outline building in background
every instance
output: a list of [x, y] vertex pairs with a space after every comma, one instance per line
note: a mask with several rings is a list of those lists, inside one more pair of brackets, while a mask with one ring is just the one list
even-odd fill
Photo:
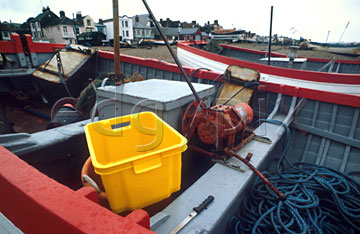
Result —
[[26, 23], [29, 25], [33, 41], [48, 41], [48, 38], [45, 37], [43, 30], [44, 28], [59, 18], [55, 13], [51, 11], [49, 7], [43, 7], [42, 12], [34, 18], [32, 17], [28, 19]]
[[77, 24], [76, 33], [78, 35], [85, 32], [91, 32], [96, 31], [95, 23], [94, 23], [93, 19], [89, 15], [83, 16], [82, 17], [81, 11], [79, 11], [76, 13], [76, 17], [75, 20]]
[[106, 36], [101, 32], [95, 31], [93, 32], [87, 32], [79, 34], [77, 38], [78, 38], [78, 44], [80, 44], [88, 46], [98, 46], [102, 45], [105, 41]]
[[134, 40], [137, 41], [141, 40], [142, 39], [154, 39], [155, 34], [154, 29], [154, 28], [150, 26], [151, 24], [151, 22], [146, 20], [146, 15], [143, 15], [142, 19], [143, 19], [141, 23], [140, 21], [140, 17], [141, 16], [137, 15], [133, 17], [132, 16], [133, 22], [133, 30]]
[[19, 24], [21, 23], [15, 23], [4, 21], [5, 22], [0, 22], [0, 40], [11, 40], [10, 35], [12, 33], [17, 33], [20, 35], [27, 34], [31, 34], [29, 26], [27, 23]]
[[202, 38], [202, 34], [199, 28], [182, 28], [179, 33], [179, 38], [180, 40], [191, 41], [198, 41], [203, 40]]
[[65, 16], [65, 12], [64, 11], [60, 11], [60, 17], [56, 20], [53, 21], [46, 26], [43, 31], [46, 38], [50, 39], [52, 42], [59, 43], [76, 43], [76, 36], [74, 30], [75, 26], [75, 22]]
[[[119, 17], [119, 32], [120, 40], [123, 41], [131, 41], [134, 39], [133, 30], [133, 23], [132, 18], [125, 15]], [[103, 20], [103, 23], [106, 27], [106, 31], [107, 41], [108, 39], [110, 43], [113, 43], [114, 38], [113, 23], [113, 19], [106, 19], [108, 20]]]
[[[178, 28], [162, 27], [161, 26], [162, 31], [167, 39], [170, 40], [174, 40], [174, 41], [179, 39], [179, 30]], [[162, 40], [161, 36], [158, 30], [155, 27], [155, 39], [160, 40]]]

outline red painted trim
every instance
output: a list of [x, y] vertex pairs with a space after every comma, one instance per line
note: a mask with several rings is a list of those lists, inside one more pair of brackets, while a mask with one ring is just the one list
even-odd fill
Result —
[[27, 34], [25, 34], [25, 37], [28, 48], [30, 53], [36, 53], [36, 50], [33, 42], [32, 39], [31, 35]]
[[[266, 85], [266, 90], [274, 92], [280, 92], [285, 94], [317, 100], [326, 102], [330, 102], [338, 104], [360, 107], [360, 97], [358, 96], [343, 94], [321, 91], [276, 84], [264, 82], [261, 82]], [[295, 72], [290, 69], [274, 68], [282, 71], [284, 70], [293, 74], [301, 73], [302, 75], [300, 79], [321, 82], [350, 84], [360, 84], [360, 75], [338, 74], [334, 74], [315, 72], [300, 71], [298, 70]], [[150, 67], [166, 71], [173, 72], [180, 74], [181, 72], [175, 64], [167, 63], [167, 62], [154, 59], [147, 59], [121, 54], [120, 61], [136, 64], [143, 66]], [[213, 80], [220, 74], [215, 72], [201, 70], [192, 75], [195, 77], [201, 79]], [[178, 47], [194, 53], [196, 53], [201, 50], [189, 46], [191, 42], [179, 42]], [[107, 59], [113, 60], [114, 56], [114, 52], [99, 51], [99, 57]], [[243, 62], [240, 66], [252, 68], [258, 70], [258, 66], [254, 66], [254, 63]], [[201, 51], [204, 55], [211, 59], [218, 55], [211, 54], [205, 51]], [[192, 73], [196, 69], [188, 67], [184, 67], [185, 72], [188, 74]], [[272, 69], [272, 67], [261, 65], [267, 69]], [[293, 77], [291, 76], [287, 76], [283, 72], [280, 76]], [[333, 79], [339, 79], [336, 83]], [[38, 43], [43, 45], [48, 43]], [[197, 42], [199, 44], [206, 42]], [[272, 73], [263, 72], [263, 73], [274, 74]], [[56, 46], [60, 44], [52, 44]], [[217, 80], [221, 82], [221, 78]], [[235, 60], [235, 63], [240, 60]], [[224, 56], [218, 56], [225, 58]]]
[[63, 48], [66, 47], [66, 44], [48, 43], [37, 42], [33, 42], [34, 50], [37, 53], [51, 53], [55, 52], [55, 51]]
[[1, 146], [0, 147], [0, 211], [21, 230], [25, 233], [125, 233], [154, 233], [144, 228], [133, 221], [136, 217], [142, 216], [144, 218], [137, 218], [142, 224], [146, 225], [146, 215], [133, 215], [124, 218], [104, 208], [67, 187], [46, 176]]
[[0, 52], [5, 53], [3, 54], [8, 54], [17, 53], [16, 47], [16, 43], [13, 41], [4, 41], [0, 40]]
[[[159, 60], [155, 59], [141, 58], [133, 56], [121, 54], [120, 57], [120, 61], [125, 62], [136, 64], [143, 66], [150, 67], [176, 73], [181, 73], [179, 69], [176, 64], [174, 64]], [[196, 72], [193, 76], [197, 78], [202, 79], [212, 80], [216, 78], [219, 74], [215, 72], [200, 70], [200, 71]], [[114, 58], [114, 54], [113, 52], [103, 51], [98, 51], [99, 53], [99, 57], [113, 60]], [[183, 67], [187, 75], [191, 74], [192, 72], [196, 70], [196, 69], [188, 67]]]
[[262, 86], [262, 89], [268, 91], [276, 93], [281, 93], [287, 95], [304, 98], [321, 101], [331, 103], [350, 106], [356, 107], [360, 107], [360, 96], [351, 95], [347, 94], [342, 94], [330, 92], [315, 90], [310, 89], [277, 84], [265, 82], [261, 82]]
[[[264, 51], [260, 51], [251, 49], [242, 48], [234, 46], [229, 45], [221, 44], [222, 47], [227, 48], [234, 50], [237, 50], [252, 53], [260, 54], [264, 56], [267, 56], [268, 52]], [[350, 64], [360, 64], [360, 61], [344, 60], [335, 60], [335, 62]], [[310, 58], [306, 58], [309, 61], [319, 62], [323, 62], [327, 63], [331, 61], [331, 59], [324, 59]], [[275, 52], [271, 52], [271, 56], [274, 57], [280, 57], [285, 58], [289, 56], [282, 54], [280, 54]], [[304, 58], [306, 57], [298, 57], [300, 58]]]
[[346, 84], [355, 84], [360, 85], [360, 74], [349, 74], [329, 73], [308, 71], [289, 69], [269, 66], [267, 65], [253, 63], [236, 59], [230, 58], [212, 53], [189, 46], [193, 43], [185, 42], [180, 42], [177, 46], [187, 51], [198, 55], [221, 63], [228, 64], [237, 65], [250, 68], [255, 69], [262, 73], [285, 77], [293, 78], [295, 79], [312, 81], [317, 82], [333, 83]]
[[1, 52], [6, 54], [15, 53], [24, 53], [21, 41], [19, 34], [15, 33], [11, 33], [10, 35], [11, 41], [0, 41], [0, 50]]
[[15, 43], [16, 53], [24, 53], [24, 51], [21, 40], [20, 35], [16, 33], [12, 33], [10, 36], [12, 41], [16, 42]]
[[[285, 85], [282, 85], [265, 82], [260, 82], [265, 86], [265, 90], [272, 92], [279, 93], [316, 100], [350, 106], [360, 107], [360, 96], [336, 93], [302, 88]], [[125, 55], [121, 55], [121, 61], [140, 65], [178, 73], [180, 72], [176, 65], [154, 59], [147, 59], [141, 58]], [[213, 80], [220, 74], [215, 72], [210, 71], [200, 70], [193, 75], [200, 79], [204, 79]], [[99, 51], [99, 56], [102, 58], [109, 59], [113, 60], [114, 56], [113, 52]], [[187, 74], [189, 74], [196, 69], [187, 67], [183, 67]], [[179, 46], [183, 48], [183, 45]], [[219, 78], [218, 81], [222, 81]]]

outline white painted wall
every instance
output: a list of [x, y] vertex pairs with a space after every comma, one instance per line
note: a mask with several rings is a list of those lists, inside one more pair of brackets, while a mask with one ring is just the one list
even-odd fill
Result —
[[[119, 17], [119, 34], [122, 38], [124, 40], [133, 40], [134, 38], [133, 31], [133, 27], [132, 18], [128, 17], [124, 16], [126, 17]], [[113, 40], [114, 38], [113, 25], [113, 21], [109, 21], [111, 22], [104, 22], [105, 27], [106, 25], [106, 30], [107, 40]]]

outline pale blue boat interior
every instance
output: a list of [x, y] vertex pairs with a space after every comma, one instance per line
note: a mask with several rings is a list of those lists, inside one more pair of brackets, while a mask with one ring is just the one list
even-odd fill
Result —
[[[251, 103], [255, 115], [252, 125], [257, 126], [257, 119], [269, 118], [287, 122], [290, 126], [291, 136], [290, 147], [287, 156], [293, 162], [301, 161], [323, 165], [347, 174], [360, 183], [360, 108], [292, 97], [269, 92], [255, 93]], [[184, 191], [166, 208], [151, 218], [152, 229], [159, 233], [167, 233], [189, 214], [193, 207], [197, 205], [209, 195], [213, 195], [215, 199], [211, 206], [185, 227], [180, 233], [222, 233], [226, 232], [226, 225], [229, 219], [236, 211], [249, 190], [255, 175], [243, 165], [235, 160], [231, 161], [240, 165], [247, 172], [240, 172], [209, 160], [197, 159], [197, 155], [183, 155], [192, 158], [182, 159], [190, 165], [183, 165], [190, 170], [196, 170], [199, 166], [201, 174], [195, 171], [194, 175], [182, 176], [190, 181], [183, 181], [183, 185], [190, 186]], [[84, 126], [89, 120], [34, 134], [17, 134], [0, 136], [0, 143], [26, 161], [46, 174], [64, 184], [69, 185], [80, 181], [78, 174], [83, 163], [89, 155], [84, 134]], [[251, 162], [261, 170], [266, 169], [272, 171], [282, 150], [284, 139], [284, 129], [274, 124], [262, 123], [256, 130], [256, 134], [268, 137], [273, 142], [269, 144], [253, 140], [237, 153], [244, 156], [249, 152], [255, 153]], [[121, 71], [129, 76], [138, 71], [146, 79], [163, 79], [181, 81], [185, 80], [181, 74], [125, 62], [121, 62]], [[97, 75], [102, 75], [113, 70], [113, 61], [109, 59], [101, 59], [98, 64]], [[339, 72], [348, 73], [360, 73], [360, 65], [347, 64], [340, 67]], [[251, 54], [239, 54], [230, 55], [247, 61], [258, 60]], [[312, 71], [321, 68], [324, 64], [320, 65], [312, 64], [308, 61], [307, 65]], [[210, 84], [211, 80], [192, 78], [192, 82]], [[214, 86], [218, 89], [220, 84], [215, 82]]]

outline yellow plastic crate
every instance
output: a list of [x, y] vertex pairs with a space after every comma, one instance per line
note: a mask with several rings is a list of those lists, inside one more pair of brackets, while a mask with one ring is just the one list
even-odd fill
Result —
[[141, 208], [153, 204], [166, 198], [180, 189], [181, 181], [181, 153], [187, 149], [187, 139], [180, 134], [151, 111], [134, 114], [96, 122], [85, 125], [85, 133], [93, 165], [96, 173], [100, 175], [112, 210], [118, 213], [127, 210], [131, 210]]

